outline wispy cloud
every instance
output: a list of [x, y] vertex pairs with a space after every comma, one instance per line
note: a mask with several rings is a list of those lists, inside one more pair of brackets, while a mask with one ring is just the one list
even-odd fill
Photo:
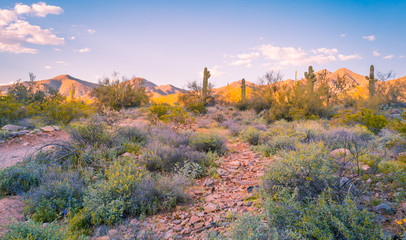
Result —
[[370, 41], [375, 41], [376, 40], [376, 36], [375, 35], [371, 35], [369, 36], [363, 36], [362, 38], [367, 40]]
[[[208, 71], [210, 71], [211, 78], [212, 77], [221, 77], [225, 75], [226, 75], [226, 73], [221, 71], [220, 69], [224, 67], [223, 66], [217, 65], [216, 66], [210, 67], [208, 67]], [[203, 71], [199, 72], [199, 77], [202, 78], [203, 76]]]
[[45, 68], [43, 69], [48, 69], [48, 70], [52, 68], [51, 66], [47, 65], [43, 67]]
[[346, 37], [348, 35], [344, 33], [343, 33], [339, 35], [341, 36], [339, 37]]
[[89, 34], [94, 34], [96, 31], [92, 29], [89, 29], [87, 30]]
[[77, 37], [74, 36], [70, 37], [70, 40], [75, 40], [76, 38]]
[[63, 9], [57, 6], [52, 6], [42, 2], [35, 3], [30, 6], [25, 4], [17, 3], [13, 9], [0, 9], [0, 52], [21, 53], [27, 53], [34, 54], [39, 51], [36, 49], [23, 46], [24, 43], [27, 43], [41, 45], [59, 45], [64, 44], [64, 38], [57, 37], [52, 31], [52, 29], [43, 29], [39, 26], [30, 24], [29, 22], [25, 20], [25, 16], [45, 17], [49, 14], [55, 14], [57, 15], [62, 13]]
[[56, 61], [57, 64], [62, 64], [66, 66], [69, 65], [69, 64], [63, 61]]
[[343, 55], [337, 48], [320, 48], [306, 51], [301, 48], [291, 47], [281, 47], [270, 44], [264, 44], [251, 49], [252, 52], [240, 54], [234, 56], [230, 55], [224, 55], [231, 59], [228, 64], [230, 66], [239, 66], [244, 65], [247, 67], [253, 66], [253, 60], [259, 61], [260, 66], [271, 65], [275, 68], [291, 65], [296, 66], [303, 66], [313, 64], [326, 64], [332, 62], [339, 61], [358, 60], [363, 58], [358, 54]]
[[401, 59], [406, 57], [406, 56], [402, 55], [400, 55], [399, 58]]
[[393, 59], [395, 57], [392, 53], [391, 55], [384, 56], [383, 59], [388, 60]]
[[380, 56], [381, 54], [377, 51], [379, 50], [374, 50], [373, 52], [373, 56]]
[[349, 55], [344, 55], [340, 54], [339, 53], [338, 58], [343, 61], [352, 60], [358, 60], [363, 58], [361, 56], [357, 54]]
[[90, 52], [90, 48], [87, 47], [85, 48], [74, 50], [76, 52], [83, 53]]

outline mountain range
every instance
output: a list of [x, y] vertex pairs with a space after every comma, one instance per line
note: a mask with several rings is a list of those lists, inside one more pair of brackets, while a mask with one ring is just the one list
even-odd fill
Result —
[[[69, 75], [64, 75], [60, 75], [50, 79], [36, 81], [41, 85], [45, 85], [56, 90], [61, 94], [68, 96], [71, 92], [71, 89], [74, 88], [75, 98], [91, 98], [91, 92], [94, 87], [98, 86], [98, 84], [78, 79]], [[187, 92], [187, 90], [176, 87], [170, 84], [159, 86], [143, 78], [135, 78], [127, 81], [129, 82], [143, 80], [143, 85], [152, 98], [154, 98]], [[326, 69], [316, 72], [316, 75], [325, 72], [327, 78], [332, 82], [337, 79], [337, 75], [346, 77], [347, 81], [351, 82], [354, 86], [358, 86], [363, 88], [368, 86], [368, 80], [362, 75], [353, 72], [345, 68], [341, 68], [334, 72], [331, 72]], [[241, 80], [230, 83], [226, 86], [213, 89], [214, 93], [222, 95], [225, 92], [227, 88], [232, 89], [240, 88], [241, 84]], [[406, 84], [406, 76], [404, 77], [388, 81], [389, 84]], [[7, 89], [12, 85], [2, 85], [0, 88], [0, 93], [3, 94], [7, 93]], [[286, 84], [288, 85], [293, 84], [294, 80], [288, 79], [281, 82], [281, 84]], [[255, 88], [256, 84], [246, 81], [247, 88]], [[27, 81], [22, 83], [27, 84]]]

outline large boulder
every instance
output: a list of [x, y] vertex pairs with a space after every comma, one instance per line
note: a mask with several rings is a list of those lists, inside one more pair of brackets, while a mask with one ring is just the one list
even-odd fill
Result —
[[14, 132], [16, 132], [24, 128], [22, 126], [14, 125], [6, 125], [2, 127], [2, 130], [6, 130]]

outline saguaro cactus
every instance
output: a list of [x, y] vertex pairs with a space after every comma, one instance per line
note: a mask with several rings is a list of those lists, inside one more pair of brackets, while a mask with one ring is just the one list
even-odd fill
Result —
[[309, 72], [305, 72], [304, 75], [307, 80], [309, 85], [309, 88], [312, 92], [314, 89], [314, 83], [315, 83], [317, 79], [316, 80], [316, 76], [312, 67], [313, 66], [309, 66], [308, 71]]
[[203, 100], [206, 101], [208, 94], [208, 79], [209, 79], [211, 75], [210, 76], [210, 71], [207, 70], [207, 67], [204, 68], [203, 77], [203, 88], [202, 90]]
[[369, 77], [367, 76], [364, 77], [369, 81], [369, 96], [370, 98], [374, 96], [375, 94], [375, 87], [376, 79], [374, 77], [374, 65], [371, 65], [370, 68], [370, 73]]
[[245, 80], [244, 77], [241, 81], [241, 101], [244, 102], [246, 101], [246, 87]]

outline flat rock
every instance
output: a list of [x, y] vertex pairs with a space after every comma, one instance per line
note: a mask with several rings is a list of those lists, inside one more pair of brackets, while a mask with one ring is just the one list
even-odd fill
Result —
[[233, 162], [229, 162], [229, 167], [236, 169], [238, 169], [241, 165], [242, 164], [238, 161], [231, 161]]
[[60, 131], [61, 130], [59, 126], [54, 125], [53, 127], [55, 131]]
[[9, 124], [11, 125], [6, 125], [2, 127], [2, 130], [6, 130], [16, 132], [14, 131], [18, 131], [24, 128], [22, 126], [14, 125]]
[[196, 216], [192, 216], [190, 219], [189, 224], [192, 225], [200, 221], [200, 218]]
[[204, 207], [204, 212], [208, 213], [217, 211], [218, 210], [218, 206], [214, 204], [210, 204], [212, 203], [209, 204]]
[[55, 131], [54, 127], [50, 126], [46, 126], [40, 129], [44, 132], [51, 132]]
[[394, 214], [395, 212], [395, 210], [387, 203], [382, 203], [374, 207], [373, 208], [374, 211], [381, 214]]

